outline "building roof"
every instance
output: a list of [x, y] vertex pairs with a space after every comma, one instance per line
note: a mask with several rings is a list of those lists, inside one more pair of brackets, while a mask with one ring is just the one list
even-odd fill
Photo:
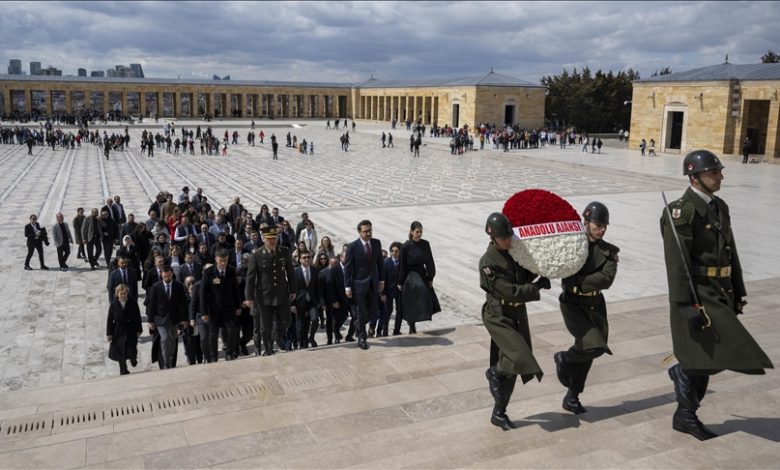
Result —
[[687, 71], [652, 77], [645, 79], [638, 80], [635, 82], [668, 82], [691, 81], [720, 81], [736, 79], [737, 80], [780, 80], [780, 63], [756, 64], [733, 64], [725, 63], [723, 64], [699, 68]]
[[303, 82], [259, 80], [232, 80], [192, 79], [150, 78], [120, 77], [101, 77], [55, 76], [5, 75], [0, 75], [0, 81], [45, 81], [68, 82], [118, 83], [125, 84], [129, 83], [146, 84], [191, 85], [199, 85], [208, 86], [212, 85], [231, 86], [257, 86], [280, 87], [319, 88], [350, 88], [354, 85], [350, 83], [320, 82]]
[[461, 78], [432, 78], [389, 80], [379, 80], [372, 77], [363, 83], [306, 82], [257, 80], [225, 80], [153, 78], [61, 76], [0, 75], [0, 81], [30, 81], [65, 82], [122, 83], [177, 85], [197, 85], [208, 86], [212, 85], [231, 86], [258, 86], [281, 87], [316, 88], [385, 88], [418, 87], [467, 86], [543, 87], [537, 84], [506, 75], [497, 73], [491, 70], [488, 74]]
[[391, 88], [414, 87], [431, 87], [454, 86], [500, 86], [523, 87], [542, 87], [542, 85], [530, 82], [506, 75], [497, 73], [492, 70], [488, 73], [482, 75], [458, 78], [426, 78], [412, 79], [390, 80], [380, 80], [372, 78], [365, 82], [355, 85], [360, 88]]

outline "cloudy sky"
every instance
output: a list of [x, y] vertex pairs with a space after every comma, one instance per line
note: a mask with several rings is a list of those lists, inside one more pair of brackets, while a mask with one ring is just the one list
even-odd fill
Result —
[[607, 70], [638, 69], [643, 77], [667, 65], [675, 72], [723, 62], [727, 52], [731, 63], [756, 63], [769, 48], [780, 53], [780, 7], [772, 2], [445, 2], [320, 2], [3, 2], [0, 18], [0, 69], [4, 74], [9, 59], [18, 58], [29, 73], [29, 62], [36, 60], [74, 75], [80, 66], [88, 70], [112, 68], [117, 64], [141, 63], [147, 77], [211, 78], [212, 74], [231, 75], [233, 79], [260, 79], [316, 81], [363, 81], [372, 74], [378, 78], [474, 76], [494, 70], [534, 82], [567, 68], [587, 66]]

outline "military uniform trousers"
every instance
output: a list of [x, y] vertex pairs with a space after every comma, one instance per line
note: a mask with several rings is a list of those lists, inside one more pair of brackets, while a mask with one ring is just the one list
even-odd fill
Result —
[[291, 323], [291, 315], [289, 302], [284, 302], [277, 306], [270, 305], [256, 304], [252, 311], [254, 318], [254, 341], [257, 348], [261, 339], [267, 351], [273, 350], [274, 330], [276, 333], [276, 339], [281, 340], [284, 336]]

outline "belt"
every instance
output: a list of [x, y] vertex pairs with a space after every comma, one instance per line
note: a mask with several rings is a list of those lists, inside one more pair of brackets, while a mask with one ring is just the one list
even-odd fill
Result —
[[501, 305], [511, 307], [519, 307], [525, 304], [522, 302], [508, 302], [502, 299], [500, 301]]
[[731, 276], [731, 266], [717, 267], [695, 266], [693, 268], [693, 275], [696, 276], [714, 278], [727, 278]]
[[586, 292], [581, 291], [576, 285], [568, 290], [573, 294], [581, 296], [586, 296], [588, 297], [597, 296], [601, 294], [601, 290], [597, 290]]

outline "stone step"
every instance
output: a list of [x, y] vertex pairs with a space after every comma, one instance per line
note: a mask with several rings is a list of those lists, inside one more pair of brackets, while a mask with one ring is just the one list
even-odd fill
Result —
[[[488, 423], [492, 404], [484, 376], [490, 339], [482, 325], [468, 325], [409, 336], [372, 339], [369, 351], [357, 350], [354, 343], [201, 366], [134, 374], [82, 383], [0, 394], [0, 457], [7, 466], [157, 468], [218, 466], [227, 468], [446, 467], [498, 468], [505, 467], [620, 467], [622, 462], [635, 461], [638, 466], [653, 466], [657, 455], [662, 466], [676, 457], [675, 450], [707, 458], [696, 440], [671, 431], [671, 416], [675, 408], [673, 387], [661, 362], [671, 348], [665, 299], [655, 296], [644, 303], [632, 301], [610, 305], [612, 355], [595, 360], [582, 400], [589, 412], [576, 418], [559, 407], [565, 391], [555, 378], [552, 354], [571, 345], [558, 311], [530, 316], [535, 352], [546, 375], [542, 382], [519, 385], [507, 411], [520, 428], [506, 433]], [[763, 467], [779, 439], [774, 412], [780, 399], [780, 378], [771, 369], [766, 376], [749, 376], [727, 372], [714, 376], [699, 416], [729, 443], [738, 435], [756, 449], [756, 466]], [[778, 328], [768, 319], [774, 307], [761, 299], [771, 296], [770, 283], [745, 319], [750, 328], [761, 325], [756, 336], [771, 358], [780, 355]]]

